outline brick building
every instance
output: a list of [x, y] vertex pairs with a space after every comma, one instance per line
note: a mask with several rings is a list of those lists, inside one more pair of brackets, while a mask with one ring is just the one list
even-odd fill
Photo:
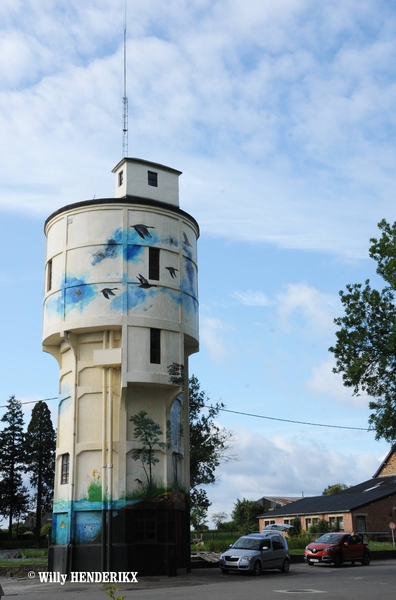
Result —
[[286, 505], [264, 513], [259, 516], [259, 530], [270, 524], [288, 524], [296, 517], [301, 519], [302, 529], [306, 530], [321, 519], [325, 519], [339, 531], [352, 532], [384, 532], [389, 531], [389, 522], [396, 522], [396, 452], [391, 451], [378, 469], [373, 478], [336, 494], [303, 498]]

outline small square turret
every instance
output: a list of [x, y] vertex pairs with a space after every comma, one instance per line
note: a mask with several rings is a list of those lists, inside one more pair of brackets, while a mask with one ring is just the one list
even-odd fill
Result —
[[182, 172], [157, 163], [135, 158], [123, 158], [112, 171], [116, 175], [115, 188], [115, 198], [123, 198], [127, 196], [132, 196], [156, 200], [170, 204], [179, 207], [179, 192], [178, 179]]

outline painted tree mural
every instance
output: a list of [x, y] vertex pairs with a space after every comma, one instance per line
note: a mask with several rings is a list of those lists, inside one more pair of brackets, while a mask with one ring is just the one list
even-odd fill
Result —
[[168, 445], [162, 441], [163, 433], [159, 424], [149, 417], [147, 412], [143, 410], [129, 418], [135, 426], [134, 431], [134, 436], [140, 442], [141, 447], [132, 451], [132, 459], [141, 463], [146, 479], [146, 486], [147, 496], [153, 491], [153, 466], [159, 463], [159, 459], [155, 454], [155, 448], [165, 449]]

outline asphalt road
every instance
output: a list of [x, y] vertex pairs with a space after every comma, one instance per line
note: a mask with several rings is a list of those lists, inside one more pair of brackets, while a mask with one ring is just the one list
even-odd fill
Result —
[[[304, 564], [293, 565], [288, 575], [277, 571], [268, 571], [257, 577], [235, 574], [223, 575], [218, 568], [194, 570], [192, 573], [174, 578], [156, 577], [137, 578], [138, 583], [119, 583], [117, 595], [124, 595], [125, 599], [160, 600], [238, 600], [253, 599], [278, 600], [296, 598], [330, 600], [388, 600], [394, 597], [396, 586], [396, 560], [373, 561], [369, 567], [345, 565], [338, 569], [331, 566], [318, 566], [310, 567]], [[109, 598], [101, 584], [71, 583], [40, 583], [36, 578], [30, 579], [2, 579], [1, 584], [5, 595], [4, 600], [8, 598], [28, 598], [32, 600], [99, 600]]]

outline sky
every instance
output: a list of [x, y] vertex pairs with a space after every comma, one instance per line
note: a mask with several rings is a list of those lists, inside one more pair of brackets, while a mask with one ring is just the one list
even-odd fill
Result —
[[[229, 520], [237, 498], [254, 500], [266, 495], [318, 495], [329, 485], [340, 482], [351, 486], [371, 477], [390, 448], [368, 431], [368, 397], [354, 397], [333, 372], [334, 360], [328, 348], [335, 343], [334, 318], [343, 314], [338, 291], [369, 278], [375, 286], [382, 287], [368, 253], [370, 238], [379, 236], [378, 223], [383, 217], [393, 224], [396, 181], [395, 119], [396, 87], [396, 5], [388, 0], [167, 0], [127, 0], [127, 88], [129, 121], [128, 156], [150, 160], [180, 170], [180, 206], [199, 222], [200, 353], [191, 357], [189, 366], [212, 402], [223, 402], [229, 412], [220, 412], [217, 423], [235, 434], [230, 453], [238, 458], [218, 468], [219, 481], [206, 489], [212, 504], [208, 513], [225, 512]], [[55, 210], [72, 202], [114, 196], [113, 168], [122, 157], [124, 0], [46, 0], [2, 0], [0, 7], [0, 224], [3, 247], [1, 255], [1, 405], [13, 394], [25, 403], [58, 396], [58, 365], [53, 357], [41, 351], [41, 338], [45, 248], [44, 221]], [[24, 404], [25, 419], [28, 423], [32, 404]], [[57, 401], [49, 400], [49, 405], [56, 419]], [[287, 422], [276, 419], [322, 424], [328, 427]]]

